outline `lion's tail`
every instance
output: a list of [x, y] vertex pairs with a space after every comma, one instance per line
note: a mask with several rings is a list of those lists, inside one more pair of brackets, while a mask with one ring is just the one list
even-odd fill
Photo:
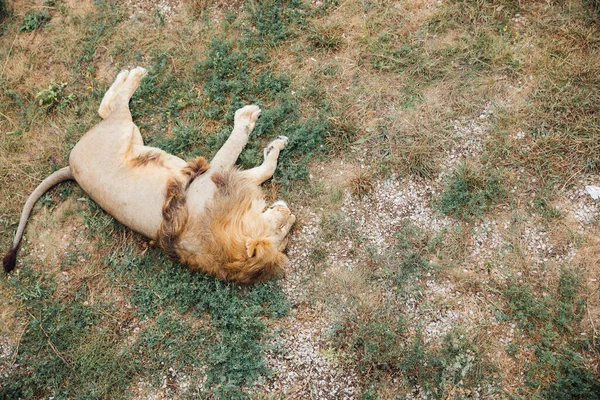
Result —
[[24, 205], [19, 224], [11, 249], [6, 255], [3, 260], [4, 271], [7, 273], [15, 269], [17, 252], [22, 238], [23, 233], [31, 211], [36, 202], [44, 193], [57, 184], [67, 180], [72, 180], [74, 177], [70, 168], [71, 167], [65, 167], [53, 173], [41, 182], [31, 194]]

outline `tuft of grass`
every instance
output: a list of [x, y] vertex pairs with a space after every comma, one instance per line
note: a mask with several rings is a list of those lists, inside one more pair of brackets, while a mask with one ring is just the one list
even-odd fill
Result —
[[[28, 12], [25, 16], [22, 24], [19, 28], [19, 32], [31, 32], [35, 30], [39, 29], [47, 25], [51, 19], [51, 16], [47, 10], [40, 10], [33, 12]], [[4, 10], [6, 13], [6, 9], [5, 5], [1, 5]]]
[[8, 9], [7, 5], [6, 0], [0, 0], [0, 21], [2, 21], [9, 17], [10, 15], [9, 9]]
[[505, 196], [506, 192], [499, 177], [493, 172], [486, 170], [475, 170], [467, 164], [461, 164], [454, 171], [447, 181], [446, 187], [440, 196], [438, 206], [441, 212], [445, 214], [470, 220], [481, 215]]
[[373, 187], [373, 174], [366, 172], [362, 172], [351, 179], [350, 184], [350, 190], [352, 194], [360, 198], [363, 198], [370, 193]]
[[342, 28], [336, 25], [319, 25], [311, 28], [307, 37], [308, 42], [315, 48], [325, 50], [334, 51], [340, 48], [343, 42], [341, 29]]

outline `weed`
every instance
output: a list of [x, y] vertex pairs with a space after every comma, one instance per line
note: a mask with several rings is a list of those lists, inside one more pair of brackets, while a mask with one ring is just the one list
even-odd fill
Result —
[[51, 18], [50, 13], [46, 10], [39, 10], [41, 11], [29, 12], [25, 15], [24, 20], [22, 24], [19, 28], [19, 32], [31, 32], [47, 25]]
[[500, 178], [492, 172], [483, 170], [476, 171], [466, 164], [460, 164], [448, 179], [446, 187], [441, 194], [438, 206], [442, 213], [469, 220], [482, 214], [504, 197], [506, 193], [502, 185]]
[[247, 40], [255, 41], [259, 44], [275, 45], [282, 41], [291, 37], [293, 33], [293, 25], [304, 23], [303, 3], [299, 0], [256, 0], [245, 3], [245, 9], [249, 12], [254, 31], [247, 31]]
[[74, 101], [74, 93], [66, 94], [65, 89], [68, 83], [62, 82], [60, 83], [53, 83], [45, 89], [40, 90], [35, 96], [39, 106], [44, 108], [48, 112], [54, 110], [61, 111]]
[[364, 373], [375, 370], [382, 371], [392, 371], [396, 369], [398, 361], [406, 351], [405, 345], [406, 324], [400, 315], [393, 313], [389, 307], [370, 312], [366, 311], [351, 315], [336, 329], [334, 343], [352, 353], [356, 360], [358, 368]]

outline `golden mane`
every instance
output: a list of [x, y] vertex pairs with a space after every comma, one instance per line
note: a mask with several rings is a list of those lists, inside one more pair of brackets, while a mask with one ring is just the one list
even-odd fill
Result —
[[214, 197], [207, 203], [204, 214], [195, 221], [189, 220], [177, 242], [177, 252], [182, 262], [188, 265], [194, 270], [200, 270], [222, 279], [246, 283], [251, 283], [268, 279], [280, 274], [287, 262], [287, 257], [279, 251], [269, 236], [269, 229], [261, 214], [265, 207], [265, 201], [262, 192], [258, 186], [242, 176], [236, 168], [216, 173], [211, 177], [217, 188]]

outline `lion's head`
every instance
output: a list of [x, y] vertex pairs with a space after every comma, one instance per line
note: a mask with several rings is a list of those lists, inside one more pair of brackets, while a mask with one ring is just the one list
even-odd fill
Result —
[[217, 188], [214, 198], [207, 204], [204, 214], [195, 221], [189, 221], [178, 241], [178, 253], [181, 261], [195, 269], [202, 270], [221, 279], [235, 281], [242, 283], [250, 283], [269, 279], [281, 273], [288, 261], [282, 251], [285, 247], [285, 234], [295, 219], [284, 202], [279, 201], [267, 208], [262, 192], [257, 185], [245, 178], [235, 169], [217, 173], [211, 177]]

